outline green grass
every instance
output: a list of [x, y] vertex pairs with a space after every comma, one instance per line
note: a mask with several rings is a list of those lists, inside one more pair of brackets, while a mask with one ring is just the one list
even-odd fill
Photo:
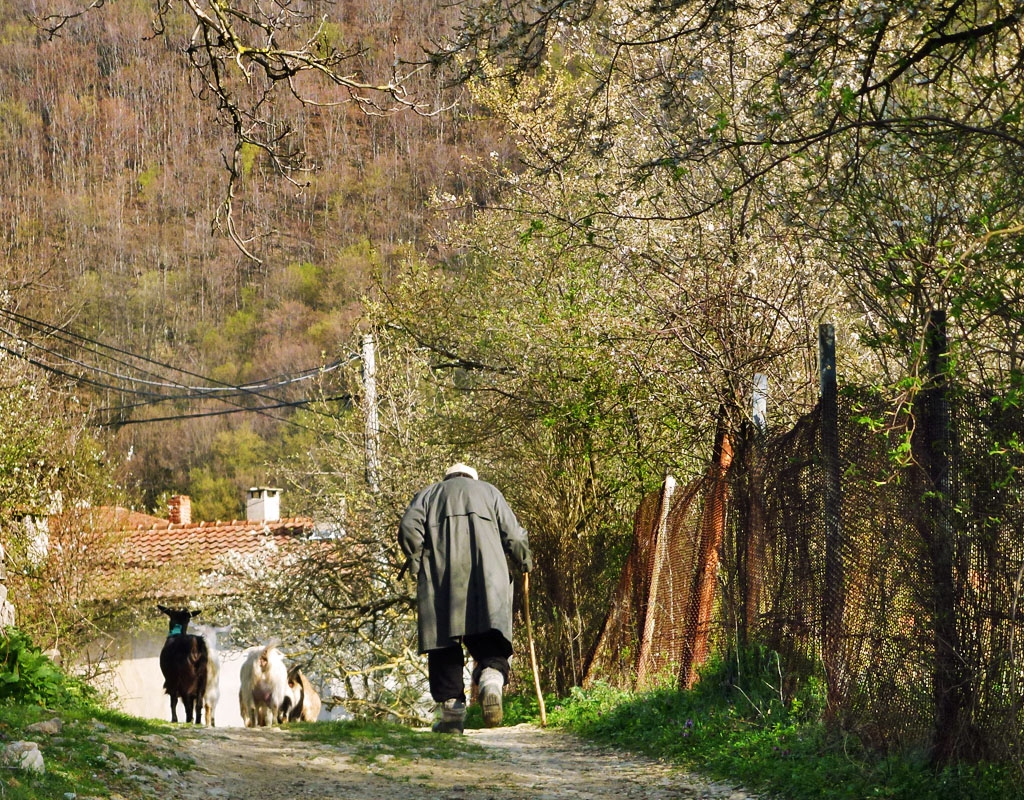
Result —
[[289, 730], [305, 739], [327, 744], [344, 745], [354, 751], [354, 755], [372, 763], [382, 752], [403, 760], [442, 759], [484, 754], [482, 748], [464, 737], [439, 735], [397, 724], [371, 721], [352, 720], [334, 722], [294, 723], [289, 725]]
[[[9, 766], [0, 769], [0, 795], [6, 800], [49, 800], [66, 796], [88, 796], [107, 797], [115, 793], [127, 798], [142, 797], [138, 784], [130, 779], [125, 760], [162, 768], [188, 769], [190, 765], [168, 755], [171, 749], [154, 747], [153, 734], [171, 734], [174, 730], [167, 724], [142, 720], [106, 709], [95, 692], [81, 682], [68, 677], [47, 658], [17, 629], [8, 628], [0, 633], [0, 750], [15, 741], [32, 741], [38, 744], [44, 760], [45, 773], [41, 775]], [[56, 734], [28, 730], [33, 724], [54, 719], [60, 720], [60, 729]]]
[[[525, 722], [539, 723], [539, 706], [535, 695], [506, 695], [503, 699], [503, 726], [511, 726]], [[467, 707], [466, 729], [484, 729], [482, 710], [478, 703], [472, 703]]]
[[1024, 782], [1018, 769], [1008, 765], [986, 764], [952, 767], [937, 772], [929, 767], [923, 754], [883, 755], [870, 752], [853, 737], [833, 734], [821, 723], [818, 691], [812, 684], [796, 701], [785, 705], [764, 680], [765, 692], [738, 691], [713, 670], [692, 691], [662, 690], [635, 695], [600, 685], [589, 691], [576, 690], [569, 699], [547, 701], [549, 725], [563, 727], [594, 741], [658, 758], [716, 779], [742, 785], [749, 790], [791, 800], [890, 798], [894, 800], [1024, 800]]
[[[42, 775], [6, 767], [0, 772], [1, 794], [5, 800], [47, 800], [69, 796], [87, 796], [108, 797], [115, 793], [127, 798], [142, 797], [138, 784], [130, 779], [118, 754], [140, 763], [163, 768], [188, 769], [192, 765], [156, 751], [150, 738], [153, 734], [174, 734], [169, 724], [145, 721], [107, 710], [89, 701], [76, 703], [69, 707], [26, 704], [10, 698], [0, 703], [0, 749], [15, 741], [24, 740], [37, 742], [44, 757], [45, 771]], [[28, 725], [54, 718], [61, 719], [61, 731], [52, 735], [26, 731]]]

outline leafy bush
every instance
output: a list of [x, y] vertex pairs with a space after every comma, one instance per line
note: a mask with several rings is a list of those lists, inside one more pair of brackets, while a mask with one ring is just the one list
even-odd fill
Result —
[[21, 703], [40, 705], [63, 704], [80, 704], [94, 697], [94, 691], [80, 682], [68, 677], [17, 628], [7, 627], [0, 635], [0, 699]]

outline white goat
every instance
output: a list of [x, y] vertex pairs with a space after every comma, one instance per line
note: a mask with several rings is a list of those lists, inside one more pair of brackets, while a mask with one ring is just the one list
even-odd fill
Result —
[[215, 727], [215, 709], [220, 697], [219, 684], [221, 661], [217, 636], [231, 632], [231, 626], [194, 625], [193, 630], [205, 639], [208, 652], [206, 689], [203, 700], [204, 709], [207, 722], [210, 727]]
[[270, 726], [279, 721], [282, 706], [286, 698], [292, 701], [292, 697], [288, 682], [288, 671], [283, 654], [274, 644], [261, 648], [257, 647], [250, 650], [241, 668], [239, 698], [240, 712], [246, 727]]

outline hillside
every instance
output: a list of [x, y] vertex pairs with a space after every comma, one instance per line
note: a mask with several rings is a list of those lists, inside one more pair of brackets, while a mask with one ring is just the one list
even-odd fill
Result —
[[[150, 371], [163, 364], [189, 372], [176, 379], [197, 384], [199, 375], [231, 386], [291, 375], [348, 357], [364, 294], [375, 274], [432, 245], [428, 199], [435, 188], [472, 186], [472, 155], [498, 148], [492, 128], [459, 104], [435, 117], [409, 112], [370, 117], [351, 104], [306, 109], [285, 97], [268, 111], [304, 149], [310, 169], [286, 175], [256, 146], [243, 149], [243, 172], [232, 203], [232, 221], [254, 259], [247, 257], [230, 239], [227, 228], [228, 162], [234, 142], [231, 127], [189, 69], [184, 50], [191, 32], [182, 17], [178, 29], [155, 38], [152, 5], [113, 1], [69, 21], [49, 38], [28, 17], [36, 4], [18, 0], [0, 8], [0, 137], [5, 191], [0, 210], [0, 281], [9, 294], [3, 305], [24, 318], [5, 318], [2, 330], [106, 370], [97, 374], [45, 353], [39, 359], [87, 382], [76, 387], [113, 436], [113, 452], [132, 455], [131, 482], [148, 508], [167, 492], [191, 492], [199, 517], [230, 517], [241, 509], [242, 491], [253, 482], [275, 481], [260, 465], [296, 445], [285, 442], [287, 405], [305, 398], [309, 383], [273, 392], [278, 408], [263, 414], [224, 414], [232, 405], [138, 395], [137, 384], [110, 376], [131, 371], [108, 360], [83, 356], [84, 340], [55, 337], [46, 324], [139, 357]], [[334, 38], [362, 46], [367, 71], [386, 63], [392, 35], [413, 54], [427, 22], [411, 11], [353, 4]], [[443, 77], [421, 73], [409, 85], [414, 95], [428, 96], [433, 107], [459, 99], [442, 93]], [[215, 449], [244, 452], [227, 479]], [[223, 415], [144, 425], [141, 421], [214, 412]], [[326, 385], [323, 390], [344, 395], [344, 386]]]

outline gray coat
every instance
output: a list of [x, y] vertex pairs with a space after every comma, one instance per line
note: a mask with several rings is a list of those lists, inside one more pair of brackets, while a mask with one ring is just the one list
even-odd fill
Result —
[[419, 649], [421, 653], [453, 645], [460, 636], [498, 630], [512, 646], [512, 585], [506, 554], [525, 572], [533, 566], [527, 533], [520, 525], [501, 493], [490, 483], [461, 476], [453, 476], [427, 487], [416, 494], [404, 514], [399, 527], [398, 540], [418, 585], [418, 613]]

